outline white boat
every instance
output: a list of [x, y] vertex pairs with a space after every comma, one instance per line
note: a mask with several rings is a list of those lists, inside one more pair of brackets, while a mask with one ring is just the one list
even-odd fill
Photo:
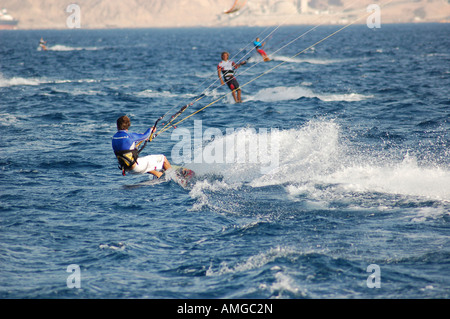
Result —
[[2, 9], [2, 11], [0, 11], [0, 29], [16, 29], [19, 20], [15, 19], [9, 14], [8, 14], [6, 9]]

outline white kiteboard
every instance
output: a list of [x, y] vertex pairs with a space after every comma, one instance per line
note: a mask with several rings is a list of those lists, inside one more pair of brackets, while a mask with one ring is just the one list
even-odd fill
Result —
[[171, 169], [165, 171], [163, 175], [159, 178], [152, 176], [151, 179], [132, 185], [125, 185], [126, 188], [138, 188], [136, 187], [155, 185], [162, 183], [168, 182], [172, 180], [177, 183], [184, 188], [188, 187], [190, 182], [195, 176], [195, 172], [187, 168], [181, 166], [173, 165]]
[[172, 180], [176, 182], [181, 186], [185, 188], [186, 188], [195, 176], [195, 172], [187, 168], [181, 166], [173, 165], [172, 164], [172, 168], [168, 170], [166, 170], [163, 176], [165, 179]]

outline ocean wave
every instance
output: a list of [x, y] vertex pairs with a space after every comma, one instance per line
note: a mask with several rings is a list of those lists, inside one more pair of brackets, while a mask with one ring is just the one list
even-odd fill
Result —
[[100, 244], [99, 247], [101, 249], [107, 249], [115, 251], [124, 251], [126, 247], [126, 245], [124, 243], [120, 242], [116, 244]]
[[27, 78], [19, 77], [5, 78], [0, 73], [0, 87], [6, 87], [15, 86], [26, 85], [33, 86], [38, 85], [42, 83], [42, 80], [38, 78]]
[[97, 79], [49, 79], [45, 77], [34, 77], [28, 78], [18, 77], [6, 78], [0, 73], [0, 87], [23, 86], [37, 86], [43, 84], [54, 84], [77, 83], [90, 83], [101, 82]]
[[300, 86], [290, 87], [281, 86], [277, 87], [263, 89], [258, 92], [254, 95], [246, 96], [244, 101], [256, 101], [271, 102], [291, 100], [296, 100], [300, 98], [317, 98], [323, 101], [329, 102], [338, 101], [352, 102], [365, 100], [374, 97], [371, 95], [364, 95], [356, 93], [339, 94], [333, 93], [317, 93], [309, 88], [304, 87]]
[[137, 96], [141, 97], [160, 98], [162, 97], [169, 98], [177, 97], [180, 96], [169, 91], [154, 91], [150, 89], [145, 89], [147, 90], [141, 91], [136, 93]]
[[9, 125], [17, 123], [19, 121], [17, 117], [11, 114], [5, 113], [0, 113], [0, 124], [7, 125]]
[[263, 267], [263, 266], [272, 262], [279, 258], [287, 258], [289, 257], [294, 258], [302, 254], [295, 250], [291, 248], [282, 247], [278, 247], [272, 248], [267, 251], [250, 257], [246, 260], [240, 263], [233, 265], [229, 265], [225, 262], [222, 262], [216, 270], [211, 264], [209, 268], [206, 273], [207, 276], [218, 276], [230, 273], [238, 273], [246, 271]]

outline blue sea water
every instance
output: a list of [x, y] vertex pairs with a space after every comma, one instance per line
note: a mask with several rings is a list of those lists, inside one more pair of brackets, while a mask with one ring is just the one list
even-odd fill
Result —
[[[339, 26], [321, 26], [280, 50], [283, 46], [312, 28], [305, 26], [277, 28], [264, 47], [273, 60], [264, 64], [250, 47], [255, 37], [266, 37], [273, 29], [256, 28], [0, 31], [0, 67], [0, 298], [274, 298], [288, 299], [309, 298], [450, 298], [450, 50], [450, 26], [445, 24], [383, 25], [379, 30], [353, 25], [301, 54], [295, 55], [337, 30]], [[168, 111], [166, 119], [201, 93], [206, 94], [183, 113], [180, 119], [207, 105], [207, 108], [157, 136], [141, 154], [164, 153], [172, 163], [194, 169], [198, 177], [185, 189], [174, 182], [151, 183], [149, 175], [121, 175], [110, 145], [117, 117], [129, 114], [134, 132], [143, 132]], [[250, 58], [236, 73], [242, 88], [243, 103], [235, 105], [227, 87], [218, 87], [216, 67], [222, 51], [229, 51], [234, 60]], [[48, 41], [48, 51], [37, 50], [40, 36]], [[79, 266], [79, 277], [72, 278], [69, 265]], [[370, 275], [374, 273], [381, 287], [374, 289]], [[80, 288], [70, 288], [71, 279], [80, 283]], [[245, 140], [244, 146], [224, 147]], [[375, 274], [368, 265], [379, 267]]]

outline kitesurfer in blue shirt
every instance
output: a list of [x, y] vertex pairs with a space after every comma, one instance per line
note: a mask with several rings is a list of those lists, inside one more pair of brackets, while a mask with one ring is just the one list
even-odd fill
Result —
[[259, 38], [256, 38], [256, 39], [253, 43], [257, 52], [262, 56], [265, 62], [270, 60], [270, 59], [266, 53], [262, 48], [265, 44], [265, 42], [261, 43]]
[[168, 170], [171, 166], [171, 165], [165, 156], [161, 154], [139, 157], [138, 146], [141, 143], [148, 140], [156, 128], [149, 128], [144, 134], [129, 132], [128, 130], [131, 124], [131, 122], [128, 116], [124, 115], [117, 119], [117, 126], [118, 132], [112, 137], [112, 147], [119, 162], [119, 166], [125, 176], [125, 171], [129, 171], [133, 173], [149, 173], [159, 178], [163, 175], [163, 170]]

